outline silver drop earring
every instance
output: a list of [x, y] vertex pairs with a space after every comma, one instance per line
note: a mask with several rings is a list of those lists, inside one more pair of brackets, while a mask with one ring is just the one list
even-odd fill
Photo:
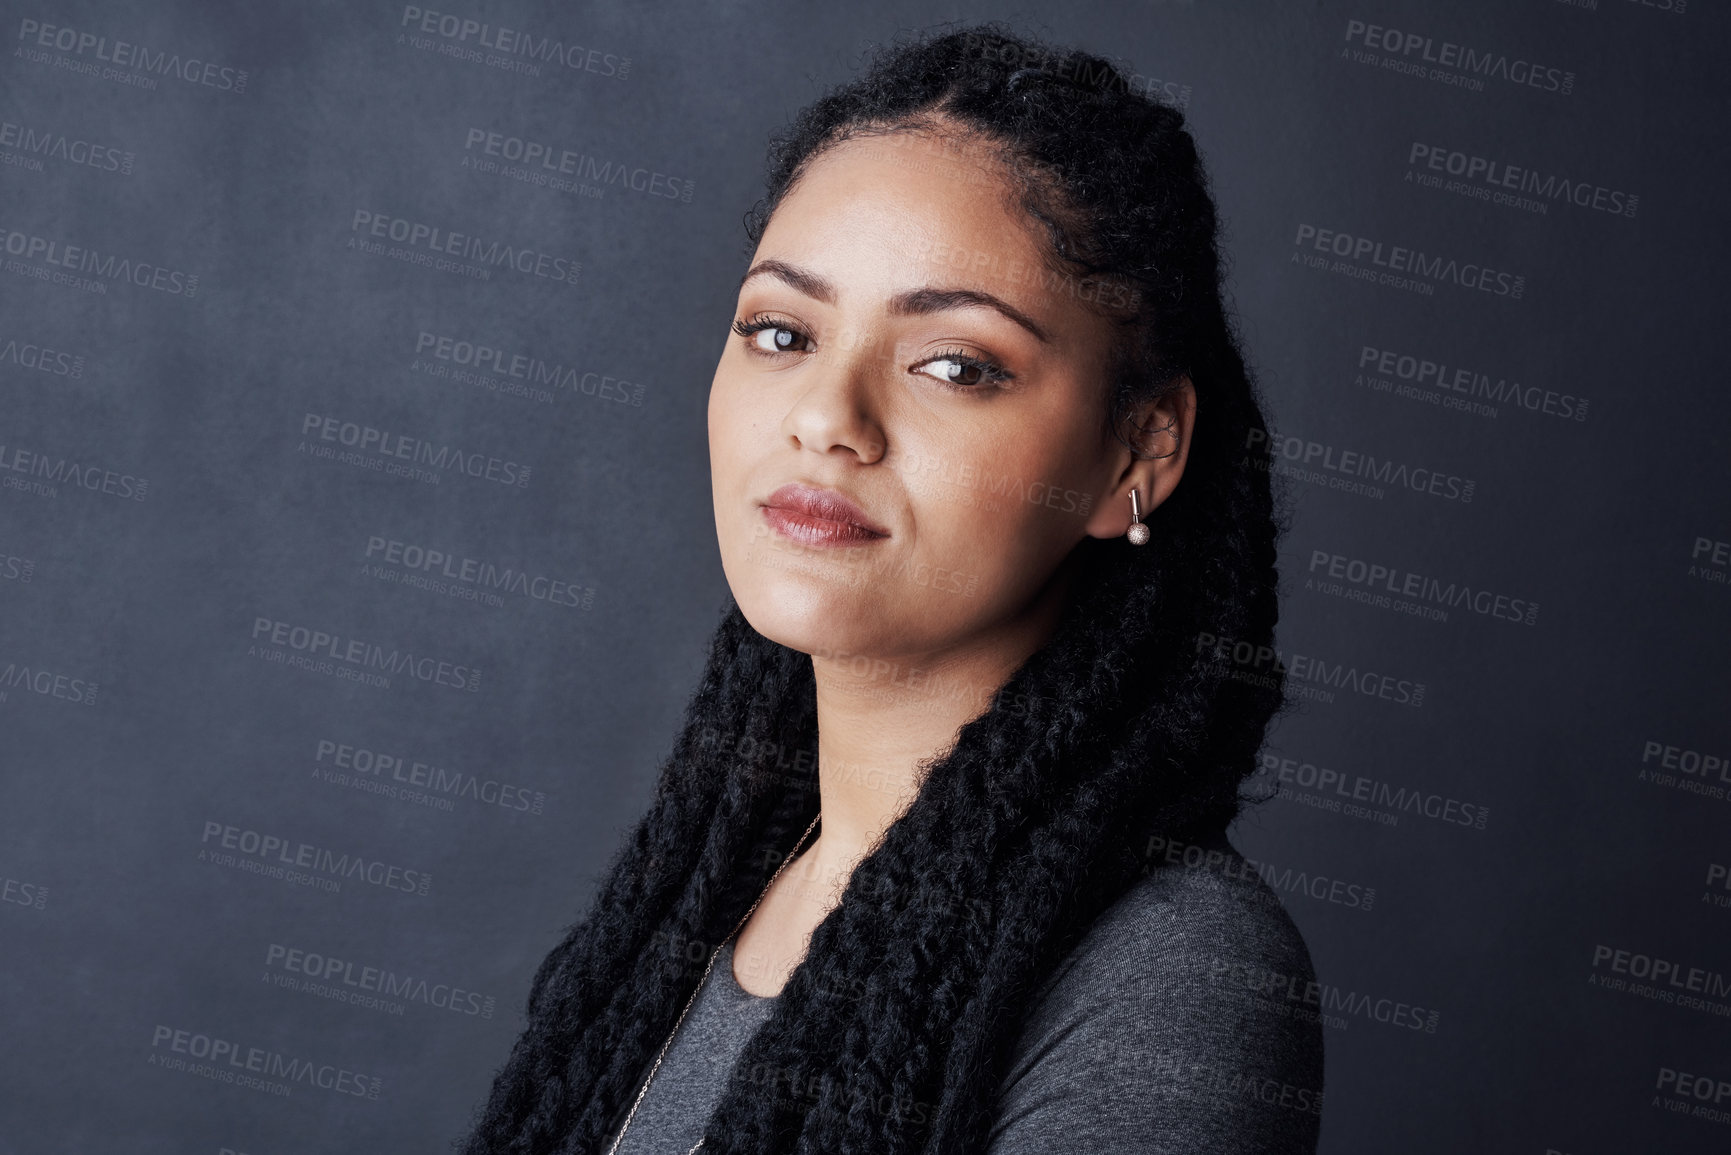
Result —
[[1129, 495], [1132, 507], [1132, 524], [1127, 528], [1126, 536], [1131, 543], [1138, 546], [1148, 543], [1150, 532], [1148, 526], [1140, 520], [1138, 493], [1137, 488], [1132, 488]]

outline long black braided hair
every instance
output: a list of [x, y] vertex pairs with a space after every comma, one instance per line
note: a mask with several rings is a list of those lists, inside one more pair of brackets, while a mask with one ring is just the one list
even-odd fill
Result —
[[[1265, 421], [1223, 298], [1217, 217], [1206, 175], [1181, 111], [1133, 87], [1122, 71], [1101, 56], [1055, 48], [991, 24], [927, 32], [878, 49], [863, 76], [811, 103], [771, 145], [766, 195], [745, 218], [751, 245], [810, 159], [847, 137], [950, 126], [998, 147], [1024, 208], [1050, 240], [1052, 264], [1080, 283], [1130, 287], [1104, 420], [1121, 422], [1136, 402], [1193, 380], [1198, 409], [1182, 483], [1150, 516], [1147, 546], [1086, 537], [1075, 549], [1075, 579], [1054, 636], [1023, 664], [930, 767], [913, 803], [855, 870], [736, 1067], [704, 1136], [713, 1155], [976, 1153], [992, 1122], [1005, 1058], [1032, 993], [1093, 920], [1146, 870], [1151, 836], [1198, 841], [1226, 827], [1245, 802], [1239, 791], [1283, 702], [1283, 671], [1244, 666], [1241, 656], [1271, 645], [1277, 617], [1276, 541], [1286, 521], [1271, 490]], [[815, 695], [811, 658], [760, 636], [730, 599], [651, 805], [613, 860], [588, 913], [547, 956], [532, 980], [525, 1026], [462, 1148], [469, 1155], [604, 1152], [713, 949], [733, 928], [817, 812]]]

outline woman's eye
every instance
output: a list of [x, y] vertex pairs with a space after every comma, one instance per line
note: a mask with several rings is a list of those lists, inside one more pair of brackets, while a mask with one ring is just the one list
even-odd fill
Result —
[[987, 386], [1006, 380], [1009, 375], [995, 365], [975, 358], [954, 355], [937, 358], [914, 367], [919, 371], [924, 372], [949, 385], [960, 388]]
[[751, 338], [756, 347], [765, 352], [776, 353], [802, 350], [805, 342], [801, 334], [791, 329], [779, 327], [766, 327], [756, 331]]
[[737, 319], [731, 324], [732, 331], [747, 341], [753, 352], [772, 355], [789, 352], [813, 352], [815, 347], [805, 333], [771, 315], [760, 314], [754, 317]]

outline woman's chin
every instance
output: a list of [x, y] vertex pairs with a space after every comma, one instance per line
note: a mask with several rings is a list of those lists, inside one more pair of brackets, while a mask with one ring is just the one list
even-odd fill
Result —
[[881, 615], [869, 614], [856, 595], [827, 593], [820, 589], [769, 590], [764, 598], [736, 598], [744, 617], [758, 633], [781, 645], [817, 657], [871, 653], [884, 637]]

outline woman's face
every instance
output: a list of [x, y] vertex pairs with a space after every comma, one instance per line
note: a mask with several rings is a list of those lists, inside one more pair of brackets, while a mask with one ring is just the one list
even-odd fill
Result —
[[[1106, 428], [1108, 324], [1083, 297], [1088, 288], [1049, 272], [1037, 232], [1014, 208], [995, 163], [975, 146], [940, 145], [927, 135], [851, 139], [820, 155], [774, 211], [740, 290], [734, 326], [713, 378], [707, 413], [715, 515], [724, 572], [744, 616], [762, 635], [812, 655], [934, 661], [977, 644], [1026, 615], [1081, 538], [1122, 534], [1130, 521], [1128, 488], [1139, 484], [1145, 514], [1175, 485], [1185, 448], [1163, 463], [1138, 462]], [[855, 509], [824, 503], [838, 494]]]

